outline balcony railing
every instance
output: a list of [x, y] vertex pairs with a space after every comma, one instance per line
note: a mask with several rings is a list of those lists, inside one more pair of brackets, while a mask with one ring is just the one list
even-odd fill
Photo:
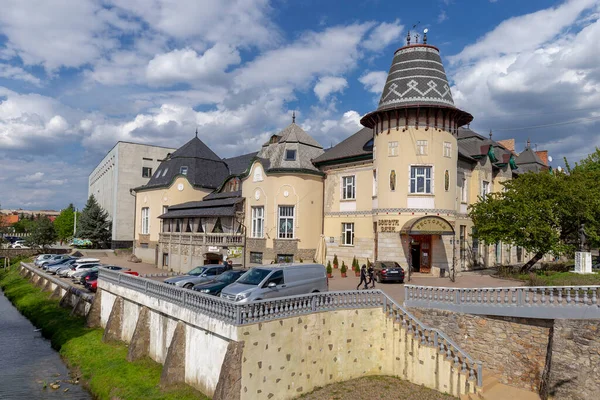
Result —
[[164, 232], [159, 234], [159, 241], [164, 243], [179, 244], [205, 245], [214, 246], [243, 246], [245, 242], [244, 235], [240, 234], [222, 233], [196, 233]]

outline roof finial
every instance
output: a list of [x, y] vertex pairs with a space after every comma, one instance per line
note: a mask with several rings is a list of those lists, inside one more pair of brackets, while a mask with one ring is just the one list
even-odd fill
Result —
[[197, 139], [198, 135], [198, 129], [196, 126], [195, 136]]
[[295, 123], [296, 116], [295, 115], [295, 111], [293, 111], [292, 119], [292, 123]]
[[407, 37], [406, 36], [407, 46], [410, 46], [411, 39], [410, 30], [408, 30]]
[[423, 42], [425, 44], [427, 44], [427, 37], [428, 29], [426, 28], [424, 29]]
[[527, 142], [527, 146], [525, 147], [530, 148], [530, 140], [528, 137]]
[[418, 44], [419, 42], [419, 35], [417, 32], [415, 35], [415, 44]]
[[490, 128], [489, 136], [490, 140], [492, 140], [492, 136], [493, 134], [491, 129]]

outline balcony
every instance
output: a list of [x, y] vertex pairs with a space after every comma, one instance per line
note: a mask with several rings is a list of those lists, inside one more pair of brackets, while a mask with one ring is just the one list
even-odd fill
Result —
[[245, 242], [244, 235], [240, 234], [224, 233], [178, 233], [171, 232], [159, 233], [159, 242], [166, 244], [177, 244], [201, 246], [201, 245], [226, 247], [233, 246], [235, 247], [240, 246], [244, 246]]

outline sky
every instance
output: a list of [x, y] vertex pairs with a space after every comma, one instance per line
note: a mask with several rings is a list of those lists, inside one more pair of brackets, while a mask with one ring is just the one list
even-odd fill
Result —
[[88, 175], [117, 141], [129, 141], [177, 148], [192, 138], [197, 127], [201, 139], [223, 158], [258, 150], [268, 137], [288, 125], [295, 110], [298, 123], [327, 149], [360, 129], [360, 117], [376, 108], [395, 49], [404, 45], [408, 29], [417, 34], [428, 28], [428, 43], [439, 47], [457, 106], [475, 116], [471, 128], [487, 136], [491, 129], [495, 140], [515, 138], [519, 152], [528, 140], [539, 150], [548, 149], [554, 167], [564, 166], [564, 156], [572, 164], [600, 146], [600, 0], [423, 0], [419, 1], [357, 0], [0, 0], [0, 204], [2, 208], [61, 209], [72, 203], [82, 208], [87, 198]]

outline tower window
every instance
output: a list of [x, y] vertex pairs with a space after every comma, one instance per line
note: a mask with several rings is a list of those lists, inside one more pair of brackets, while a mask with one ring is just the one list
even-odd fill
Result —
[[287, 161], [295, 161], [296, 159], [296, 150], [286, 150], [285, 159]]
[[185, 175], [187, 175], [188, 171], [188, 167], [186, 166], [181, 166], [180, 169], [180, 174]]

